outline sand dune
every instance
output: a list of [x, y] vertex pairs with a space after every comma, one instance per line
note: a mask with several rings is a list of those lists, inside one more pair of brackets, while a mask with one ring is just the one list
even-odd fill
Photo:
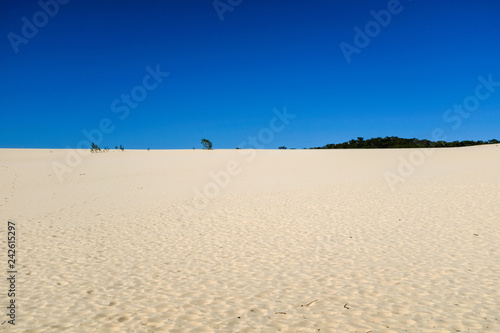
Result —
[[[3, 261], [7, 262], [7, 220], [15, 221], [18, 228], [17, 332], [342, 332], [500, 332], [500, 145], [466, 148], [436, 149], [429, 154], [414, 150], [245, 150], [113, 151], [85, 156], [59, 178], [53, 165], [67, 165], [68, 150], [0, 149], [0, 213]], [[414, 160], [425, 155], [403, 177], [397, 170], [405, 160]], [[388, 172], [402, 177], [392, 188], [387, 180]], [[8, 287], [6, 278], [1, 278], [0, 293], [5, 296]], [[14, 329], [5, 322], [0, 332]], [[6, 308], [8, 300], [2, 296], [2, 307]]]

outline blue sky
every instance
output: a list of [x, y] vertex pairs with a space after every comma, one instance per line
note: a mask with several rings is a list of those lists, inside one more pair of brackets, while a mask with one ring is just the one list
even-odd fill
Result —
[[[21, 1], [5, 0], [0, 5], [0, 147], [21, 148], [73, 148], [86, 139], [83, 131], [102, 133], [101, 146], [123, 145], [127, 148], [180, 149], [201, 148], [200, 139], [208, 138], [216, 148], [234, 148], [266, 129], [275, 115], [272, 109], [285, 110], [296, 116], [264, 146], [269, 149], [282, 146], [302, 148], [340, 142], [359, 137], [395, 136], [431, 139], [433, 130], [440, 127], [448, 140], [500, 138], [500, 85], [481, 88], [480, 103], [464, 116], [453, 110], [453, 105], [473, 101], [481, 77], [500, 83], [499, 3], [495, 1], [409, 0], [369, 1], [354, 0], [280, 1], [218, 0], [219, 14], [212, 1], [158, 0], [109, 2], [72, 0]], [[343, 42], [355, 47], [356, 26], [365, 34], [368, 23], [369, 43], [350, 55], [348, 62], [340, 46]], [[390, 13], [390, 23], [385, 15], [384, 26], [376, 21], [372, 13]], [[128, 106], [121, 98], [133, 92], [138, 99]], [[162, 75], [159, 82], [145, 76], [158, 68]], [[100, 131], [99, 127], [104, 118], [113, 130]], [[116, 111], [120, 107], [128, 108], [128, 116]], [[33, 23], [38, 32], [28, 29]]]

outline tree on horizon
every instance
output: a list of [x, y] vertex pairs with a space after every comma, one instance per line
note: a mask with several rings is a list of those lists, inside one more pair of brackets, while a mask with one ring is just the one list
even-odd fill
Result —
[[212, 150], [212, 142], [206, 139], [202, 139], [201, 141], [201, 145], [202, 144], [204, 148], [202, 149], [211, 150]]

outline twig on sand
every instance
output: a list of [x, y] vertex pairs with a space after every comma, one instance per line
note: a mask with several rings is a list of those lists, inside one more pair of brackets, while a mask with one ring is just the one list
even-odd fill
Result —
[[301, 307], [307, 307], [311, 305], [313, 303], [319, 300], [314, 300], [306, 304], [302, 304]]
[[277, 312], [274, 314], [286, 314], [286, 312]]
[[348, 303], [347, 302], [344, 306], [344, 308], [349, 309], [348, 305], [347, 307]]

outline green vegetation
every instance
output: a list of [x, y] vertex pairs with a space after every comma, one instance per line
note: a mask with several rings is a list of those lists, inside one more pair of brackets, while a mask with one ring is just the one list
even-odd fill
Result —
[[324, 146], [311, 148], [312, 149], [355, 149], [378, 148], [430, 148], [453, 147], [461, 147], [488, 144], [498, 144], [500, 141], [494, 139], [486, 141], [475, 141], [471, 140], [446, 142], [447, 141], [440, 141], [420, 140], [415, 138], [409, 139], [394, 137], [384, 137], [386, 138], [379, 137], [366, 140], [362, 137], [358, 137], [357, 140], [349, 140], [351, 141], [335, 144], [328, 144]]
[[93, 142], [91, 144], [91, 150], [90, 148], [91, 153], [98, 152], [102, 151], [101, 150], [101, 149], [98, 145]]
[[201, 141], [201, 145], [202, 144], [204, 148], [202, 149], [211, 150], [212, 148], [212, 142], [210, 142], [210, 141], [206, 139], [202, 139]]
[[[90, 152], [93, 153], [102, 152], [106, 152], [110, 150], [109, 147], [105, 147], [102, 149], [96, 144], [93, 142], [92, 141]], [[115, 148], [116, 149], [117, 149], [116, 145]]]

